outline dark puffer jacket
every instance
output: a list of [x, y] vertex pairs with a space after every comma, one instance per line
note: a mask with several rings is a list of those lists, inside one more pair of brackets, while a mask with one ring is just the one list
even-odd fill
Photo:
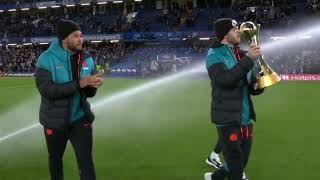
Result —
[[47, 51], [43, 52], [39, 58], [37, 64], [35, 76], [36, 85], [41, 95], [41, 102], [39, 115], [41, 124], [46, 127], [50, 128], [63, 129], [68, 128], [72, 123], [76, 123], [82, 121], [92, 122], [94, 119], [94, 115], [91, 110], [89, 102], [87, 101], [87, 97], [93, 97], [96, 93], [96, 88], [90, 87], [80, 88], [78, 79], [95, 73], [95, 67], [93, 59], [83, 52], [78, 52], [71, 56], [70, 52], [66, 51], [60, 46], [58, 42], [53, 42]]
[[211, 81], [212, 91], [211, 114], [211, 118], [213, 123], [220, 125], [229, 124], [240, 124], [241, 122], [243, 99], [243, 88], [245, 85], [248, 86], [248, 94], [250, 114], [250, 119], [256, 119], [255, 113], [250, 95], [258, 95], [262, 93], [265, 89], [254, 89], [254, 85], [257, 81], [256, 77], [250, 76], [250, 82], [248, 82], [248, 75], [253, 73], [249, 73], [252, 69], [254, 65], [253, 61], [251, 60], [241, 52], [241, 58], [239, 62], [237, 60], [232, 51], [231, 47], [222, 44], [217, 40], [210, 49], [208, 53], [207, 60], [207, 70]]

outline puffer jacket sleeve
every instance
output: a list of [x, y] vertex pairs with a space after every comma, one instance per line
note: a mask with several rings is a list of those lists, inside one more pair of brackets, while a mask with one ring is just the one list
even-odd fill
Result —
[[219, 60], [214, 60], [216, 57], [214, 53], [212, 53], [207, 57], [210, 62], [215, 62], [210, 64], [207, 69], [208, 69], [208, 73], [211, 79], [215, 85], [218, 85], [225, 88], [234, 88], [239, 86], [240, 81], [247, 77], [246, 76], [246, 75], [254, 65], [253, 61], [248, 57], [244, 56], [233, 68], [229, 69], [225, 66], [223, 62]]
[[[94, 97], [97, 91], [97, 88], [91, 86], [87, 86], [81, 89], [81, 90], [86, 96], [87, 97]], [[96, 68], [94, 62], [92, 58], [90, 57], [88, 60], [90, 65], [91, 71], [91, 75], [93, 75], [97, 74]]]

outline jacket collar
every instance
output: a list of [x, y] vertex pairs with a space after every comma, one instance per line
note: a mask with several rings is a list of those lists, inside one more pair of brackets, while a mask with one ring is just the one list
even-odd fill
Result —
[[59, 60], [64, 61], [68, 60], [70, 58], [71, 52], [64, 49], [63, 49], [61, 44], [58, 40], [54, 40], [56, 41], [53, 41], [48, 49], [48, 51], [55, 55]]

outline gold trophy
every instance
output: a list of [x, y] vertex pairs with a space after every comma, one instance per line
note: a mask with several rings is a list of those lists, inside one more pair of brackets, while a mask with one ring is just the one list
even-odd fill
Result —
[[[264, 60], [262, 55], [260, 55], [260, 56], [257, 60], [257, 65], [259, 68], [259, 73], [256, 75], [258, 80], [258, 89], [261, 89], [275, 84], [281, 80], [280, 76], [267, 65]], [[260, 24], [256, 25], [252, 22], [248, 21], [247, 22], [243, 22], [240, 27], [241, 37], [248, 41], [249, 45], [253, 44], [258, 46], [259, 44], [259, 36]]]

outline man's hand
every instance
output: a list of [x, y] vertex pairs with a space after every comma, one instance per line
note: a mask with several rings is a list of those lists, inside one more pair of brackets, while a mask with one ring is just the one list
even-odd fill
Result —
[[253, 45], [252, 44], [249, 48], [247, 55], [250, 59], [254, 61], [255, 60], [261, 55], [261, 51], [259, 46]]
[[95, 83], [92, 85], [91, 86], [96, 88], [100, 87], [103, 83], [104, 81], [102, 77], [101, 78], [102, 74], [96, 74], [98, 75], [93, 75], [96, 76]]
[[80, 87], [81, 88], [83, 88], [87, 86], [91, 86], [96, 88], [100, 87], [103, 83], [103, 79], [100, 77], [103, 75], [99, 74], [94, 75], [88, 76], [87, 76], [83, 78], [79, 81]]

